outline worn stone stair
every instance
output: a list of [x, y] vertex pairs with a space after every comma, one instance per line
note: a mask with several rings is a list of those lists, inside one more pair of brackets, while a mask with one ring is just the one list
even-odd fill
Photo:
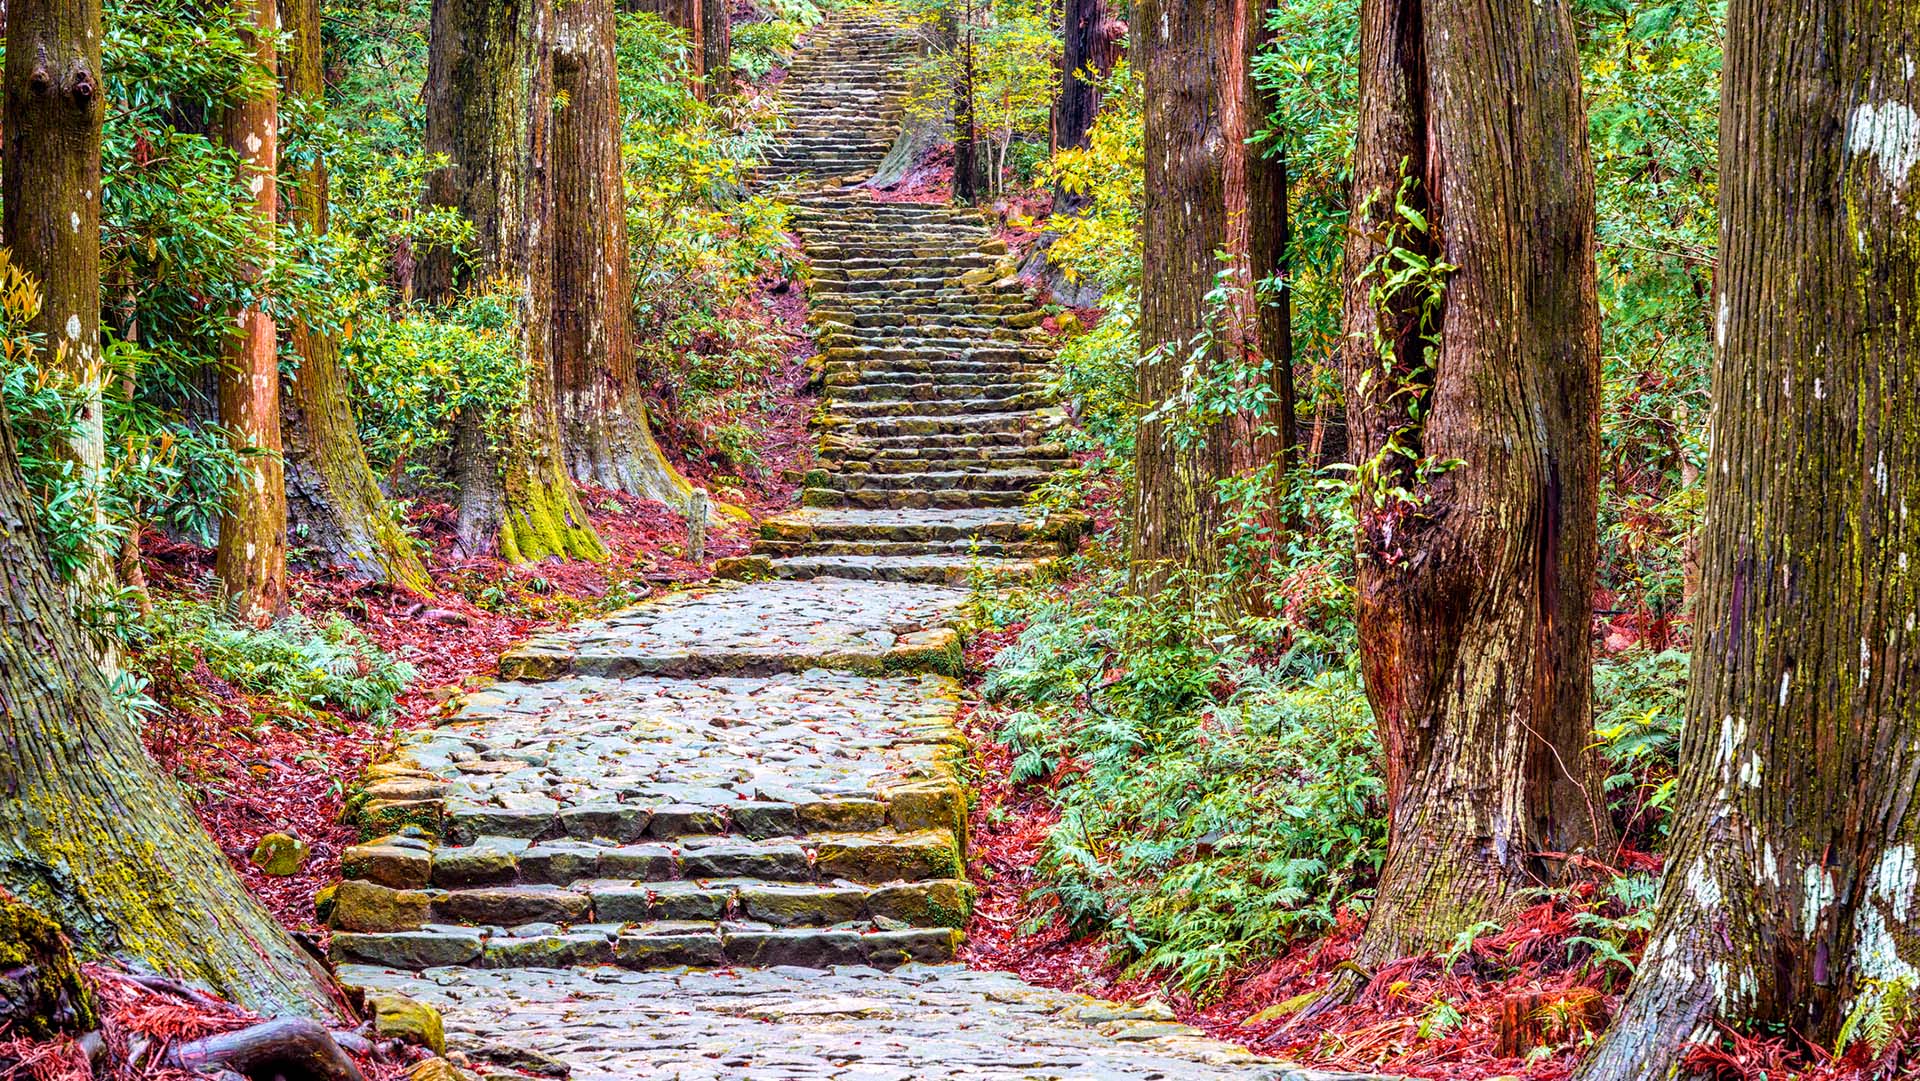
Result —
[[853, 20], [795, 63], [785, 89], [794, 110], [796, 139], [762, 174], [784, 184], [804, 175], [816, 183], [793, 194], [793, 225], [808, 258], [810, 315], [818, 347], [823, 400], [814, 420], [821, 437], [817, 466], [804, 477], [800, 510], [764, 523], [753, 556], [725, 563], [721, 572], [736, 577], [807, 578], [822, 576], [884, 581], [962, 584], [989, 577], [1036, 575], [1073, 547], [1085, 520], [1029, 510], [1032, 493], [1072, 459], [1051, 433], [1062, 421], [1048, 381], [1053, 345], [1041, 327], [1045, 314], [1011, 275], [1007, 249], [978, 212], [931, 204], [876, 201], [856, 184], [888, 149], [869, 129], [840, 119], [897, 101], [900, 67], [910, 54], [883, 24]]
[[971, 903], [964, 868], [966, 799], [954, 769], [964, 743], [956, 727], [958, 638], [945, 623], [963, 597], [951, 590], [865, 584], [829, 578], [809, 583], [762, 583], [684, 594], [523, 644], [501, 659], [508, 681], [467, 696], [449, 724], [410, 736], [395, 759], [372, 769], [355, 811], [367, 840], [343, 854], [344, 881], [331, 898], [332, 953], [339, 962], [395, 968], [567, 966], [894, 965], [952, 958]]

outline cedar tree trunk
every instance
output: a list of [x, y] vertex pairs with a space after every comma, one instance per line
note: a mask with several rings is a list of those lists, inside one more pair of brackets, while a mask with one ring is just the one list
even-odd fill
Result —
[[558, 8], [554, 56], [556, 89], [568, 103], [556, 112], [554, 142], [555, 231], [553, 352], [557, 400], [568, 464], [575, 479], [679, 507], [691, 487], [664, 458], [648, 427], [630, 320], [631, 285], [615, 51], [615, 22], [610, 0], [569, 0]]
[[7, 433], [0, 432], [0, 663], [0, 886], [60, 922], [86, 953], [114, 953], [171, 976], [200, 983], [263, 1015], [295, 1014], [324, 1019], [341, 1016], [329, 979], [251, 894], [195, 819], [178, 785], [155, 765], [141, 744], [136, 721], [116, 706], [49, 567], [32, 521], [35, 515]]
[[[327, 332], [298, 323], [288, 332], [299, 366], [284, 379], [282, 404], [286, 441], [286, 480], [290, 514], [303, 544], [334, 566], [420, 594], [431, 594], [434, 586], [416, 549], [378, 485], [363, 448], [349, 401], [349, 386], [340, 365], [337, 341]], [[325, 93], [319, 0], [284, 0], [282, 13], [288, 48], [283, 67], [284, 91], [288, 98], [321, 107]], [[293, 178], [290, 203], [294, 222], [317, 236], [327, 233], [329, 198], [326, 165], [315, 146], [311, 161]]]
[[700, 9], [701, 33], [701, 71], [705, 75], [708, 95], [716, 97], [728, 95], [732, 91], [730, 0], [695, 0]]
[[[1177, 438], [1164, 417], [1142, 422], [1136, 445], [1137, 484], [1131, 553], [1135, 590], [1155, 593], [1182, 571], [1205, 579], [1222, 571], [1222, 546], [1217, 536], [1227, 515], [1218, 490], [1220, 481], [1270, 465], [1277, 488], [1295, 433], [1287, 310], [1283, 303], [1263, 302], [1259, 284], [1278, 273], [1287, 231], [1284, 167], [1247, 144], [1271, 108], [1254, 81], [1248, 64], [1264, 37], [1265, 5], [1258, 0], [1237, 0], [1217, 5], [1195, 0], [1150, 0], [1139, 7], [1139, 24], [1148, 28], [1138, 45], [1145, 82], [1146, 199], [1143, 226], [1143, 267], [1139, 391], [1143, 404], [1154, 410], [1187, 391], [1182, 377], [1195, 341], [1211, 333], [1208, 361], [1231, 372], [1234, 386], [1258, 391], [1264, 407], [1191, 422], [1202, 427], [1193, 438]], [[1206, 298], [1226, 270], [1230, 297], [1222, 310], [1210, 311]]]
[[456, 529], [459, 545], [468, 553], [495, 550], [509, 562], [532, 562], [554, 555], [599, 559], [606, 554], [568, 474], [556, 412], [552, 366], [553, 288], [552, 188], [550, 135], [554, 101], [551, 43], [554, 15], [552, 0], [435, 0], [431, 28], [425, 149], [445, 155], [451, 164], [429, 177], [427, 200], [459, 208], [474, 227], [478, 267], [457, 266], [446, 250], [428, 252], [418, 273], [424, 295], [437, 301], [471, 282], [510, 289], [518, 298], [517, 334], [528, 370], [519, 402], [508, 404], [493, 418], [478, 404], [469, 404], [457, 422], [454, 469], [460, 492]]
[[[221, 521], [215, 565], [237, 619], [260, 626], [285, 611], [287, 599], [286, 566], [287, 507], [280, 426], [279, 379], [275, 320], [256, 304], [234, 312], [235, 327], [226, 334], [219, 383], [219, 417], [246, 458], [230, 490]], [[269, 246], [276, 228], [278, 145], [276, 89], [268, 84], [257, 97], [230, 106], [224, 121], [224, 137], [241, 160], [240, 179], [251, 195], [256, 226]], [[260, 63], [272, 70], [275, 60], [278, 21], [275, 0], [251, 0], [252, 31], [246, 36]]]
[[[42, 287], [43, 305], [31, 328], [42, 335], [50, 358], [83, 396], [79, 429], [67, 449], [79, 477], [97, 484], [104, 464], [99, 272], [101, 149], [104, 102], [101, 74], [102, 9], [99, 0], [12, 0], [6, 7], [5, 32], [4, 180], [0, 192], [5, 214], [0, 226], [15, 265], [30, 274]], [[84, 597], [111, 595], [113, 583], [110, 553], [104, 546], [75, 582]]]
[[1618, 1020], [1578, 1075], [1586, 1081], [1671, 1077], [1688, 1044], [1718, 1037], [1713, 1023], [1761, 1024], [1829, 1046], [1848, 1015], [1919, 981], [1920, 806], [1913, 800], [1920, 759], [1920, 413], [1920, 226], [1913, 214], [1920, 187], [1912, 153], [1920, 91], [1909, 74], [1920, 9], [1855, 0], [1736, 0], [1730, 7], [1722, 89], [1718, 365], [1690, 699], [1681, 753], [1680, 797], [1654, 933]]
[[[1573, 25], [1566, 0], [1484, 6], [1461, 0], [1363, 0], [1360, 119], [1347, 269], [1345, 373], [1358, 521], [1357, 607], [1365, 680], [1382, 739], [1391, 811], [1387, 857], [1359, 960], [1370, 965], [1443, 947], [1476, 923], [1512, 915], [1527, 887], [1559, 878], [1558, 853], [1611, 859], [1613, 832], [1592, 747], [1590, 637], [1595, 583], [1599, 380], [1593, 184]], [[1382, 273], [1441, 260], [1411, 286], [1386, 288]]]
[[[1063, 20], [1063, 53], [1060, 89], [1055, 105], [1053, 137], [1055, 150], [1088, 147], [1091, 130], [1100, 110], [1102, 94], [1095, 80], [1109, 76], [1120, 54], [1119, 43], [1125, 27], [1110, 16], [1106, 0], [1065, 0]], [[1090, 193], [1056, 192], [1056, 207], [1063, 212], [1076, 213], [1092, 201]]]

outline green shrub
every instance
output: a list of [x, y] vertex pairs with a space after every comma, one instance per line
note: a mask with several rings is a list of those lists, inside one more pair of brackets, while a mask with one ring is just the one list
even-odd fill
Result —
[[339, 710], [359, 718], [389, 719], [399, 694], [416, 674], [413, 666], [392, 658], [338, 614], [321, 624], [298, 612], [260, 630], [233, 621], [217, 606], [177, 599], [159, 599], [146, 631], [149, 637], [137, 659], [151, 670], [164, 666], [177, 673], [191, 672], [201, 661], [216, 676], [244, 692], [276, 699], [295, 711]]
[[[1001, 739], [1012, 749], [1015, 782], [1057, 779], [1052, 795], [1063, 816], [1047, 840], [1039, 868], [1047, 893], [1079, 930], [1101, 934], [1134, 974], [1161, 974], [1204, 1000], [1237, 968], [1331, 925], [1340, 906], [1362, 903], [1381, 859], [1385, 837], [1384, 796], [1373, 723], [1357, 673], [1317, 652], [1297, 651], [1280, 664], [1252, 664], [1246, 646], [1180, 609], [1126, 597], [1088, 605], [1058, 598], [986, 614], [988, 619], [1025, 618], [1029, 626], [994, 661], [983, 690], [999, 711]], [[1078, 598], [1120, 589], [1116, 579], [1074, 594]]]

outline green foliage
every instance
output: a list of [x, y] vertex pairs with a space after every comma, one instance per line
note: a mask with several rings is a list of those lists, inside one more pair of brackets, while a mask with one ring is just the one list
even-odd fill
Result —
[[1201, 621], [1190, 607], [1127, 597], [1113, 578], [1064, 600], [980, 599], [989, 621], [1024, 619], [1029, 626], [993, 663], [983, 688], [1002, 720], [1000, 737], [1013, 750], [1016, 781], [1053, 780], [1062, 818], [1048, 838], [1039, 869], [1049, 894], [1078, 928], [1101, 933], [1135, 974], [1163, 974], [1202, 999], [1216, 993], [1238, 967], [1330, 925], [1339, 906], [1361, 903], [1382, 855], [1384, 796], [1373, 726], [1357, 674], [1336, 661], [1342, 642], [1330, 653], [1302, 645], [1281, 661], [1258, 664], [1241, 640]]
[[490, 430], [497, 430], [518, 407], [525, 393], [527, 360], [516, 345], [517, 299], [512, 293], [480, 292], [438, 312], [417, 306], [392, 312], [376, 307], [354, 330], [341, 359], [358, 392], [361, 434], [372, 460], [390, 466], [404, 463], [413, 455], [446, 445], [455, 419], [462, 411], [480, 410]]
[[1123, 61], [1103, 84], [1104, 105], [1091, 130], [1088, 148], [1066, 148], [1040, 168], [1036, 180], [1085, 199], [1087, 207], [1077, 215], [1055, 217], [1050, 226], [1060, 234], [1047, 254], [1072, 283], [1093, 282], [1103, 289], [1105, 313], [1089, 330], [1069, 338], [1057, 356], [1055, 390], [1074, 407], [1079, 423], [1070, 436], [1084, 449], [1103, 449], [1116, 459], [1130, 459], [1139, 415], [1136, 375], [1140, 347], [1135, 329], [1141, 268], [1140, 224], [1144, 197], [1144, 152], [1143, 85], [1136, 73]]
[[160, 600], [145, 627], [138, 662], [150, 671], [192, 672], [202, 662], [212, 674], [244, 692], [276, 700], [295, 714], [334, 708], [357, 717], [387, 720], [397, 703], [397, 695], [416, 674], [411, 665], [392, 659], [343, 618], [335, 616], [322, 625], [301, 614], [291, 615], [262, 630], [232, 621], [220, 607], [187, 600]]
[[801, 35], [825, 19], [824, 7], [813, 0], [773, 0], [763, 18], [737, 24], [732, 28], [731, 61], [733, 68], [750, 81], [759, 81], [777, 65], [784, 63], [790, 58]]
[[[1610, 791], [1646, 788], [1644, 804], [1649, 811], [1664, 811], [1676, 790], [1680, 733], [1684, 719], [1689, 655], [1679, 650], [1656, 651], [1638, 648], [1596, 662], [1594, 670], [1595, 696], [1594, 724], [1601, 749], [1614, 771], [1605, 783]], [[1663, 816], [1657, 827], [1664, 834], [1666, 824]]]
[[938, 44], [908, 71], [907, 115], [915, 120], [958, 119], [957, 95], [962, 87], [970, 91], [974, 139], [979, 147], [989, 195], [1002, 194], [1011, 184], [1029, 180], [1046, 155], [1052, 106], [1057, 95], [1062, 47], [1052, 5], [1033, 0], [913, 0], [905, 23], [924, 40]]
[[653, 376], [676, 417], [678, 431], [719, 460], [740, 469], [756, 469], [758, 433], [749, 420], [768, 402], [769, 373], [777, 369], [788, 342], [755, 298], [754, 283], [764, 271], [786, 276], [795, 268], [786, 235], [787, 209], [774, 198], [745, 192], [747, 174], [769, 146], [776, 117], [739, 102], [716, 106], [696, 99], [683, 77], [689, 44], [686, 35], [652, 14], [620, 16], [619, 57], [623, 111], [634, 314], [643, 368]]
[[1646, 873], [1617, 876], [1608, 881], [1595, 905], [1574, 915], [1575, 925], [1581, 933], [1568, 938], [1567, 947], [1570, 955], [1584, 949], [1590, 954], [1589, 964], [1599, 967], [1610, 982], [1617, 977], [1620, 984], [1631, 978], [1636, 968], [1628, 952], [1652, 930], [1660, 887], [1659, 879]]
[[1891, 978], [1866, 980], [1835, 1039], [1834, 1054], [1837, 1058], [1855, 1043], [1864, 1043], [1877, 1058], [1906, 1030], [1920, 1019], [1920, 985], [1910, 976], [1895, 976]]

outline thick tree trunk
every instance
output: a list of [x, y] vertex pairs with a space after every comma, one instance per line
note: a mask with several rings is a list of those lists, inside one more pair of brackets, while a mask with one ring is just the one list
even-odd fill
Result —
[[[1359, 526], [1357, 600], [1365, 678], [1385, 751], [1391, 818], [1389, 847], [1360, 960], [1369, 965], [1446, 946], [1465, 928], [1514, 913], [1528, 887], [1559, 878], [1556, 852], [1611, 858], [1613, 834], [1591, 745], [1590, 605], [1595, 585], [1599, 378], [1593, 184], [1572, 21], [1565, 0], [1486, 6], [1459, 0], [1365, 0], [1362, 8], [1360, 121], [1347, 271], [1345, 378]], [[1398, 289], [1382, 285], [1383, 275], [1431, 259], [1448, 263]]]
[[[102, 10], [99, 0], [10, 0], [5, 19], [4, 181], [0, 183], [1, 231], [14, 263], [41, 283], [43, 305], [31, 329], [43, 335], [51, 360], [85, 398], [79, 429], [68, 450], [80, 478], [97, 484], [104, 464], [99, 266], [101, 155], [104, 92], [101, 83]], [[111, 549], [104, 545], [74, 583], [84, 600], [112, 593]]]
[[459, 208], [474, 226], [478, 267], [455, 267], [448, 251], [428, 252], [418, 273], [424, 296], [438, 300], [470, 280], [504, 285], [519, 294], [517, 332], [529, 369], [521, 400], [496, 419], [470, 407], [457, 422], [455, 471], [462, 490], [455, 529], [465, 552], [495, 550], [508, 561], [529, 562], [556, 555], [598, 559], [606, 555], [567, 472], [556, 411], [552, 365], [553, 275], [551, 128], [554, 101], [551, 44], [554, 15], [552, 0], [434, 0], [427, 97], [426, 151], [446, 155], [451, 164], [429, 178], [428, 201]]
[[1920, 757], [1920, 405], [1920, 227], [1912, 212], [1920, 187], [1911, 150], [1920, 90], [1908, 73], [1920, 9], [1860, 1], [1736, 0], [1729, 8], [1721, 119], [1719, 352], [1690, 699], [1681, 755], [1680, 798], [1656, 928], [1618, 1021], [1578, 1075], [1586, 1081], [1670, 1077], [1689, 1043], [1716, 1038], [1713, 1022], [1761, 1024], [1829, 1047], [1848, 1014], [1919, 980], [1920, 807], [1913, 798]]
[[[216, 567], [237, 618], [260, 626], [285, 611], [287, 509], [281, 436], [276, 325], [273, 317], [256, 305], [234, 312], [235, 329], [226, 335], [218, 397], [220, 419], [247, 458], [230, 491], [221, 520]], [[230, 106], [223, 124], [227, 143], [241, 158], [241, 180], [251, 194], [257, 227], [270, 245], [276, 227], [278, 148], [277, 90], [268, 85], [258, 97]], [[252, 30], [248, 37], [260, 63], [272, 70], [279, 28], [275, 0], [251, 0]]]
[[554, 147], [555, 229], [553, 353], [557, 399], [568, 464], [575, 479], [679, 507], [691, 487], [663, 456], [648, 426], [630, 320], [630, 282], [613, 13], [610, 0], [571, 0], [560, 6], [554, 52], [556, 89], [568, 103], [556, 113]]
[[113, 705], [102, 676], [69, 612], [70, 604], [51, 576], [9, 434], [0, 433], [0, 885], [62, 924], [86, 953], [116, 953], [172, 976], [200, 983], [259, 1013], [331, 1018], [341, 1014], [327, 977], [256, 901], [194, 818], [179, 788], [146, 754], [134, 721]]
[[[1135, 590], [1156, 593], [1181, 573], [1207, 580], [1223, 570], [1219, 532], [1227, 517], [1218, 484], [1250, 470], [1272, 465], [1277, 486], [1295, 429], [1288, 316], [1283, 297], [1264, 301], [1259, 285], [1277, 273], [1286, 242], [1285, 169], [1247, 144], [1270, 109], [1248, 66], [1264, 34], [1265, 6], [1258, 0], [1236, 0], [1219, 6], [1194, 0], [1149, 0], [1138, 8], [1140, 24], [1150, 28], [1138, 46], [1146, 82], [1146, 200], [1143, 227], [1144, 263], [1139, 390], [1143, 404], [1153, 411], [1189, 392], [1183, 373], [1201, 336], [1212, 336], [1205, 358], [1217, 369], [1230, 370], [1235, 386], [1259, 391], [1263, 408], [1171, 423], [1165, 414], [1142, 423], [1136, 445], [1136, 485], [1131, 556]], [[1225, 269], [1230, 292], [1224, 310], [1209, 310], [1207, 299]], [[1194, 437], [1176, 436], [1174, 425], [1200, 428]]]
[[[349, 401], [349, 386], [339, 363], [338, 344], [328, 333], [297, 323], [289, 332], [299, 366], [284, 379], [283, 396], [289, 512], [302, 545], [333, 565], [419, 594], [431, 594], [434, 586], [416, 549], [378, 485], [363, 448]], [[325, 93], [319, 0], [283, 0], [282, 15], [288, 49], [283, 66], [284, 91], [288, 98], [321, 106]], [[293, 221], [318, 235], [328, 231], [328, 177], [324, 161], [317, 156], [293, 181], [290, 203]]]

